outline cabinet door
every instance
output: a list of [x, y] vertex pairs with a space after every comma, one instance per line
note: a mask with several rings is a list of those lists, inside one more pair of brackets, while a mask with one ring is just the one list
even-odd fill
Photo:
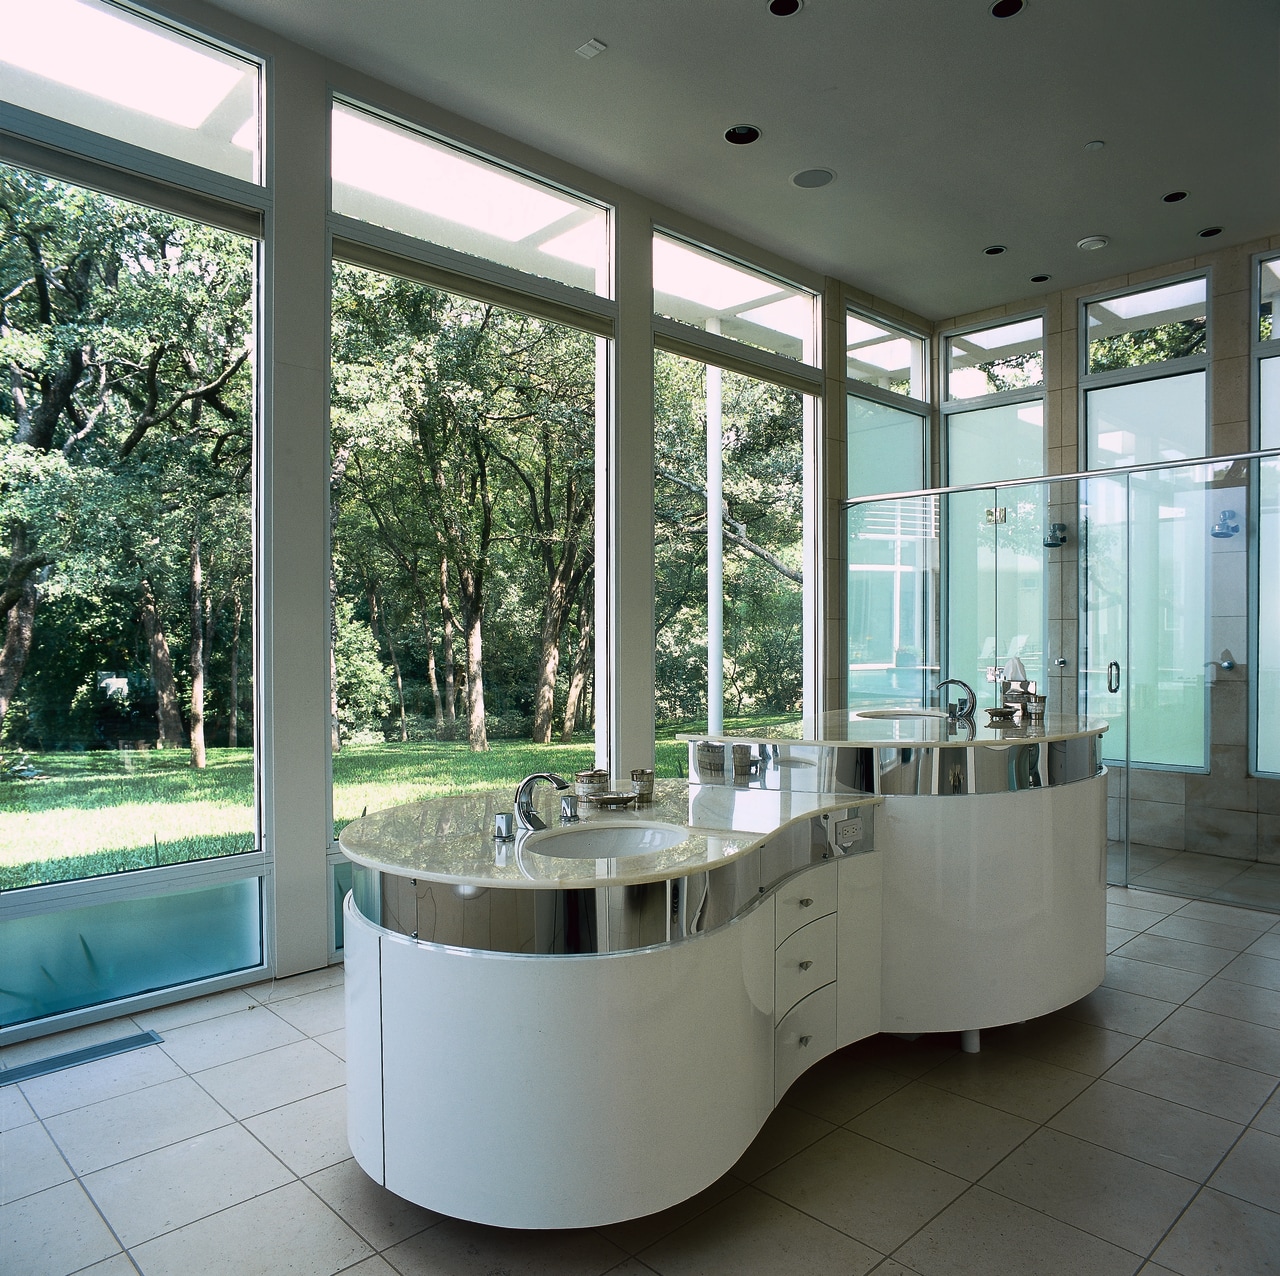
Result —
[[838, 862], [837, 976], [837, 1045], [842, 1046], [880, 1032], [881, 1020], [881, 909], [882, 861], [880, 851], [842, 857]]

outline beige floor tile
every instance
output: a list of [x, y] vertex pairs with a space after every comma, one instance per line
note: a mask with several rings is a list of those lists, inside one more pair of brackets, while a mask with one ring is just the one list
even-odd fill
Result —
[[248, 994], [263, 1003], [289, 999], [322, 989], [342, 984], [344, 979], [344, 966], [340, 963], [292, 976], [259, 982], [244, 989]]
[[1151, 1034], [1152, 1040], [1219, 1059], [1280, 1078], [1280, 1031], [1241, 1020], [1210, 1013], [1191, 1007], [1181, 1007]]
[[1280, 1214], [1280, 1137], [1257, 1129], [1248, 1129], [1210, 1180], [1210, 1187]]
[[1251, 1123], [1254, 1127], [1276, 1135], [1280, 1135], [1280, 1090], [1276, 1090], [1270, 1101], [1264, 1106]]
[[1280, 1272], [1280, 1215], [1207, 1188], [1197, 1197], [1152, 1257], [1154, 1261], [1184, 1276], [1260, 1276]]
[[1138, 1256], [1064, 1223], [977, 1186], [971, 1189], [893, 1256], [925, 1276], [1131, 1276], [1140, 1262]]
[[1145, 1036], [1177, 1007], [1174, 1003], [1132, 993], [1106, 986], [1102, 986], [1060, 1011], [1063, 1016], [1136, 1037]]
[[855, 1119], [847, 1128], [960, 1177], [974, 1182], [1036, 1129], [1031, 1122], [922, 1082], [914, 1082]]
[[294, 1102], [246, 1120], [243, 1124], [301, 1178], [350, 1158], [351, 1154], [347, 1141], [345, 1086]]
[[1236, 982], [1255, 986], [1280, 990], [1280, 960], [1247, 952], [1238, 957], [1221, 971], [1221, 977]]
[[1221, 924], [1252, 931], [1257, 935], [1270, 930], [1276, 925], [1275, 914], [1202, 900], [1194, 900], [1177, 910], [1177, 916]]
[[983, 1179], [981, 1186], [1135, 1253], [1148, 1254], [1198, 1189], [1197, 1183], [1057, 1131], [1042, 1128]]
[[1259, 932], [1255, 930], [1187, 917], [1179, 913], [1164, 919], [1148, 929], [1145, 934], [1152, 936], [1161, 936], [1238, 952], [1244, 951], [1258, 938]]
[[344, 1270], [340, 1276], [399, 1276], [385, 1259], [378, 1255], [374, 1255]]
[[1107, 889], [1108, 902], [1120, 904], [1128, 907], [1155, 912], [1165, 915], [1177, 911], [1187, 903], [1185, 897], [1161, 893], [1143, 889], [1112, 886]]
[[846, 1048], [840, 1053], [852, 1059], [873, 1064], [885, 1070], [913, 1079], [918, 1078], [959, 1052], [958, 1036], [954, 1033], [921, 1035], [913, 1038], [884, 1033], [856, 1043]]
[[243, 1119], [340, 1086], [345, 1082], [345, 1064], [314, 1041], [303, 1040], [295, 1043], [192, 1074], [194, 1079], [237, 1119]]
[[266, 1006], [256, 1005], [248, 1009], [178, 1028], [165, 1034], [162, 1048], [187, 1072], [205, 1069], [301, 1040], [304, 1034], [275, 1015]]
[[1188, 1005], [1198, 1009], [1280, 1030], [1280, 991], [1248, 984], [1237, 983], [1220, 976], [1208, 983], [1188, 1001]]
[[1115, 955], [1108, 956], [1104, 986], [1169, 1002], [1181, 1003], [1196, 992], [1211, 977], [1206, 974], [1180, 970]]
[[837, 1272], [845, 1276], [862, 1276], [878, 1263], [883, 1255], [832, 1228], [749, 1186], [640, 1254], [639, 1258], [663, 1276], [829, 1276]]
[[130, 1247], [279, 1187], [295, 1177], [240, 1125], [231, 1124], [85, 1176], [83, 1183], [126, 1247]]
[[996, 1049], [1039, 1059], [1068, 1070], [1098, 1077], [1136, 1044], [1139, 1038], [1099, 1027], [1057, 1014], [1019, 1024], [982, 1032], [983, 1050]]
[[908, 1083], [908, 1078], [875, 1065], [855, 1060], [842, 1051], [821, 1061], [802, 1074], [788, 1090], [783, 1101], [789, 1105], [836, 1124], [843, 1124]]
[[917, 1273], [893, 1259], [889, 1258], [884, 1260], [880, 1265], [873, 1269], [871, 1276], [919, 1276]]
[[369, 1247], [304, 1185], [295, 1181], [137, 1246], [133, 1253], [146, 1276], [276, 1276], [282, 1273], [331, 1276], [370, 1256]]
[[48, 1119], [45, 1124], [75, 1170], [84, 1175], [227, 1124], [231, 1117], [188, 1077], [181, 1078], [107, 1100]]
[[626, 1255], [598, 1232], [590, 1230], [527, 1231], [489, 1227], [448, 1218], [437, 1225], [419, 1233], [387, 1251], [385, 1256], [402, 1276], [540, 1276], [601, 1276], [626, 1259]]
[[1238, 955], [1239, 950], [1216, 947], [1158, 934], [1148, 931], [1135, 937], [1118, 950], [1120, 956], [1208, 975], [1216, 974]]
[[35, 1121], [37, 1116], [26, 1100], [20, 1088], [16, 1083], [0, 1087], [0, 1132], [4, 1132]]
[[771, 1113], [759, 1133], [730, 1172], [738, 1179], [749, 1182], [775, 1167], [799, 1151], [831, 1133], [835, 1126], [831, 1123], [789, 1106], [781, 1106]]
[[1108, 954], [1115, 952], [1137, 936], [1140, 932], [1107, 925], [1106, 930], [1106, 950]]
[[339, 1058], [345, 1060], [345, 1028], [330, 1032], [315, 1037], [314, 1040]]
[[116, 1040], [137, 1034], [138, 1028], [130, 1018], [116, 1018], [0, 1047], [0, 1067], [7, 1068], [17, 1067], [65, 1053]]
[[1104, 1075], [1106, 1080], [1241, 1124], [1249, 1122], [1275, 1087], [1275, 1078], [1212, 1058], [1151, 1041], [1143, 1041]]
[[308, 1177], [306, 1183], [323, 1201], [376, 1250], [381, 1251], [440, 1221], [443, 1216], [398, 1197], [370, 1179], [353, 1159], [348, 1159]]
[[127, 1255], [121, 1252], [99, 1263], [81, 1269], [74, 1276], [137, 1276], [137, 1269]]
[[291, 998], [274, 998], [270, 1003], [271, 1011], [309, 1036], [316, 1036], [342, 1029], [345, 1024], [345, 988], [341, 983]]
[[1167, 914], [1163, 912], [1159, 913], [1109, 902], [1106, 911], [1107, 925], [1137, 932], [1142, 932], [1162, 919]]
[[726, 1174], [701, 1192], [681, 1203], [656, 1213], [608, 1225], [597, 1229], [607, 1239], [633, 1255], [641, 1251], [744, 1188], [743, 1180], [731, 1174]]
[[174, 1004], [135, 1013], [132, 1017], [140, 1028], [153, 1030], [163, 1035], [170, 1030], [230, 1014], [256, 1004], [255, 1000], [244, 989], [236, 988], [179, 1002]]
[[757, 1181], [756, 1187], [883, 1253], [891, 1252], [965, 1190], [968, 1182], [846, 1129], [837, 1131]]
[[73, 1175], [66, 1162], [43, 1126], [37, 1123], [29, 1123], [0, 1134], [0, 1206], [72, 1179]]
[[1184, 1177], [1203, 1182], [1239, 1136], [1240, 1125], [1153, 1096], [1100, 1080], [1048, 1123], [1052, 1128]]
[[0, 1272], [17, 1276], [66, 1276], [119, 1252], [120, 1247], [78, 1183], [68, 1182], [0, 1207]]
[[959, 1054], [928, 1074], [927, 1083], [1035, 1122], [1043, 1122], [1091, 1084], [1093, 1077], [1029, 1057], [999, 1050], [984, 1050], [977, 1054]]
[[21, 1083], [21, 1090], [37, 1113], [45, 1118], [182, 1077], [182, 1071], [158, 1045], [79, 1065]]

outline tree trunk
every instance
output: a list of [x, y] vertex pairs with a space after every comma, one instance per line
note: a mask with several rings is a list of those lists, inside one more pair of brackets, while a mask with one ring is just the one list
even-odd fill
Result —
[[0, 651], [0, 726], [2, 726], [8, 710], [21, 679], [32, 644], [34, 618], [38, 597], [37, 585], [29, 578], [24, 584], [17, 602], [9, 610], [3, 647]]
[[180, 747], [185, 743], [185, 734], [179, 710], [179, 697], [169, 649], [150, 582], [144, 578], [141, 583], [140, 615], [147, 642], [151, 676], [157, 697], [157, 748]]
[[228, 747], [235, 748], [238, 742], [238, 693], [240, 634], [243, 614], [243, 602], [237, 588], [234, 598], [233, 629], [231, 640], [229, 680], [229, 714]]
[[443, 697], [445, 714], [443, 739], [453, 739], [456, 729], [457, 703], [456, 672], [453, 649], [454, 616], [448, 595], [448, 559], [441, 558], [440, 606], [442, 623], [442, 656], [444, 668], [444, 693]]
[[560, 662], [560, 641], [564, 618], [563, 604], [556, 598], [553, 590], [552, 596], [548, 598], [544, 612], [541, 636], [541, 653], [535, 695], [532, 737], [534, 743], [550, 744], [553, 722], [555, 686]]
[[432, 693], [435, 727], [437, 738], [443, 738], [442, 734], [444, 730], [444, 712], [437, 672], [435, 649], [429, 626], [423, 620], [428, 646], [428, 671], [430, 688]]
[[577, 724], [589, 673], [594, 665], [593, 617], [584, 615], [580, 607], [578, 620], [579, 632], [579, 642], [567, 695], [561, 739], [561, 743], [570, 743]]
[[205, 648], [203, 587], [200, 534], [198, 520], [190, 542], [190, 625], [191, 631], [189, 664], [191, 676], [190, 725], [190, 765], [198, 770], [206, 767], [204, 728]]
[[[398, 657], [388, 624], [385, 628], [384, 635], [392, 664], [399, 706], [400, 736], [401, 742], [408, 742], [406, 713], [402, 673]], [[370, 594], [371, 615], [376, 615], [376, 595]]]
[[482, 618], [478, 609], [473, 609], [463, 602], [464, 630], [467, 656], [468, 720], [468, 744], [473, 751], [485, 751], [489, 748], [486, 729], [483, 678], [482, 643]]

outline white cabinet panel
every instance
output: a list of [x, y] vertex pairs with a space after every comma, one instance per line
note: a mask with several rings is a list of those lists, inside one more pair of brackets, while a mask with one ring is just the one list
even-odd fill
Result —
[[880, 1032], [882, 956], [881, 897], [883, 871], [881, 852], [873, 852], [846, 857], [838, 861], [837, 965], [837, 1046], [843, 1046]]
[[780, 1019], [800, 1000], [836, 978], [836, 915], [829, 914], [802, 927], [786, 939], [779, 947], [776, 954], [776, 1013]]
[[836, 986], [830, 984], [811, 994], [795, 1006], [779, 1023], [775, 1035], [775, 1075], [774, 1086], [775, 1102], [779, 1101], [793, 1082], [808, 1068], [835, 1049]]

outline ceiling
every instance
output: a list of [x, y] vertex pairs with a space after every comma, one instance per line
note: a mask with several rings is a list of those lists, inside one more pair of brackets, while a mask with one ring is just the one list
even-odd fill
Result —
[[[933, 320], [1180, 259], [1280, 230], [1280, 2], [1266, 0], [1027, 0], [1020, 14], [1000, 21], [990, 14], [991, 0], [807, 0], [793, 17], [773, 16], [766, 0], [215, 0], [222, 7], [382, 80]], [[813, 166], [830, 168], [837, 179], [821, 189], [798, 189], [790, 175]], [[729, 145], [723, 132], [740, 123], [757, 126], [762, 137], [750, 146]], [[1105, 250], [1081, 252], [1076, 241], [1095, 234], [1109, 237]], [[591, 38], [607, 48], [589, 60], [574, 51]], [[1224, 229], [1210, 241], [1197, 233], [1213, 225]], [[1177, 204], [1161, 198], [1175, 189], [1188, 192]]]

